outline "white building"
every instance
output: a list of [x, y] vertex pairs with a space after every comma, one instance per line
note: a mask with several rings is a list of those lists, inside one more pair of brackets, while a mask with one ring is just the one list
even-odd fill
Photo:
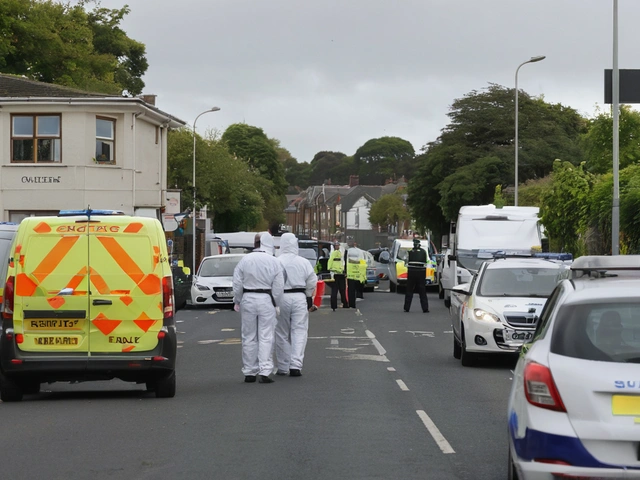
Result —
[[167, 132], [169, 128], [179, 128], [187, 123], [155, 108], [155, 96], [149, 95], [133, 98], [85, 92], [55, 85], [32, 81], [18, 76], [0, 74], [0, 220], [16, 222], [27, 216], [57, 214], [59, 210], [92, 208], [122, 210], [126, 214], [135, 214], [160, 218], [160, 213], [165, 204], [167, 185]]

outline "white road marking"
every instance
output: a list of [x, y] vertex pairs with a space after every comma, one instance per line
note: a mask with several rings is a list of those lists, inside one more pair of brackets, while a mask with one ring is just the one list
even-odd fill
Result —
[[351, 352], [355, 352], [361, 349], [359, 348], [349, 348], [341, 347], [343, 348], [337, 347], [328, 347], [325, 349], [330, 350], [340, 351]]
[[364, 331], [370, 339], [371, 339], [373, 344], [376, 348], [381, 356], [384, 356], [386, 353], [386, 351], [380, 343], [372, 332], [368, 330]]
[[397, 370], [393, 367], [389, 367], [386, 369], [390, 372], [394, 372]]
[[353, 354], [341, 357], [332, 356], [328, 356], [325, 358], [332, 358], [346, 360], [364, 360], [384, 362], [390, 362], [386, 356], [374, 355], [357, 354]]
[[452, 334], [453, 332], [453, 330], [449, 330], [447, 331], [443, 331], [443, 333], [448, 334]]
[[201, 340], [196, 343], [200, 344], [209, 344], [218, 343], [224, 341], [221, 339], [217, 339], [213, 340]]
[[396, 333], [399, 331], [395, 330], [391, 330], [393, 331], [389, 331], [389, 333]]
[[398, 379], [396, 381], [402, 391], [409, 391], [409, 389], [405, 383], [402, 380]]
[[233, 328], [224, 328], [220, 330], [223, 332], [231, 332], [236, 330]]
[[406, 333], [411, 333], [414, 337], [419, 336], [424, 336], [432, 338], [434, 338], [434, 332], [420, 331], [406, 331]]
[[341, 333], [347, 335], [355, 333], [355, 329], [351, 328], [344, 328], [346, 329], [341, 329]]
[[332, 339], [330, 343], [332, 344], [330, 345], [338, 345], [339, 343], [340, 342], [336, 339]]
[[455, 452], [451, 446], [424, 410], [417, 410], [416, 412], [431, 435], [441, 450], [445, 454], [450, 454]]

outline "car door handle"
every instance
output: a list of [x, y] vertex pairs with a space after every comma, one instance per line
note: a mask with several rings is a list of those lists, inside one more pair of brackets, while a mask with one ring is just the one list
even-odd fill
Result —
[[94, 299], [92, 303], [94, 306], [101, 305], [112, 305], [112, 301], [111, 300], [99, 299]]

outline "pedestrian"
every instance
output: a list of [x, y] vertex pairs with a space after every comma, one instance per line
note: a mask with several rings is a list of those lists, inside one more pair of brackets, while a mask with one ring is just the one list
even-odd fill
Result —
[[348, 308], [348, 302], [345, 289], [346, 284], [345, 269], [345, 263], [342, 251], [340, 249], [340, 243], [336, 240], [333, 246], [333, 250], [330, 255], [328, 263], [328, 268], [334, 280], [330, 282], [331, 288], [330, 304], [333, 311], [335, 311], [337, 307], [337, 298], [339, 293], [343, 308]]
[[280, 254], [278, 258], [282, 266], [284, 279], [284, 293], [280, 307], [275, 334], [277, 370], [277, 375], [289, 375], [293, 377], [301, 376], [308, 332], [309, 312], [313, 306], [313, 293], [317, 284], [317, 276], [307, 259], [298, 255], [298, 240], [293, 233], [284, 233], [280, 240]]
[[[358, 292], [362, 284], [362, 265], [359, 261], [364, 258], [364, 254], [362, 250], [357, 247], [353, 241], [348, 241], [347, 259], [346, 263], [347, 273], [347, 290], [348, 304], [349, 308], [356, 308], [356, 298], [358, 298]], [[366, 263], [365, 265], [365, 279], [366, 277]]]
[[273, 370], [273, 354], [277, 311], [282, 301], [284, 282], [281, 263], [274, 257], [274, 240], [270, 233], [263, 232], [256, 235], [253, 251], [241, 259], [234, 270], [233, 278], [234, 308], [240, 311], [241, 319], [242, 354], [244, 381], [248, 383], [255, 382], [257, 377], [260, 383], [271, 383], [275, 381], [269, 376]]
[[409, 313], [414, 292], [417, 288], [422, 309], [424, 313], [430, 312], [426, 292], [426, 277], [427, 255], [426, 251], [421, 246], [420, 238], [414, 238], [413, 243], [413, 249], [408, 252], [407, 267], [408, 271], [404, 305], [404, 311]]

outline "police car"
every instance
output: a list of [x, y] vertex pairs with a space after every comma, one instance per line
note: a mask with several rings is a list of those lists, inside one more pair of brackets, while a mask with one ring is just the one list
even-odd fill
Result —
[[508, 404], [509, 448], [508, 478], [521, 480], [567, 478], [593, 479], [608, 478], [640, 478], [640, 255], [606, 257], [594, 256], [580, 257], [571, 265], [571, 278], [562, 280], [552, 293], [536, 327], [533, 339], [522, 347], [515, 371]]
[[567, 275], [568, 267], [563, 262], [543, 258], [495, 257], [491, 255], [480, 267], [472, 282], [458, 285], [452, 289], [450, 312], [452, 317], [453, 337], [453, 357], [460, 359], [463, 366], [474, 366], [479, 355], [490, 353], [515, 353], [524, 342], [532, 338], [536, 323], [548, 297], [560, 279]]

